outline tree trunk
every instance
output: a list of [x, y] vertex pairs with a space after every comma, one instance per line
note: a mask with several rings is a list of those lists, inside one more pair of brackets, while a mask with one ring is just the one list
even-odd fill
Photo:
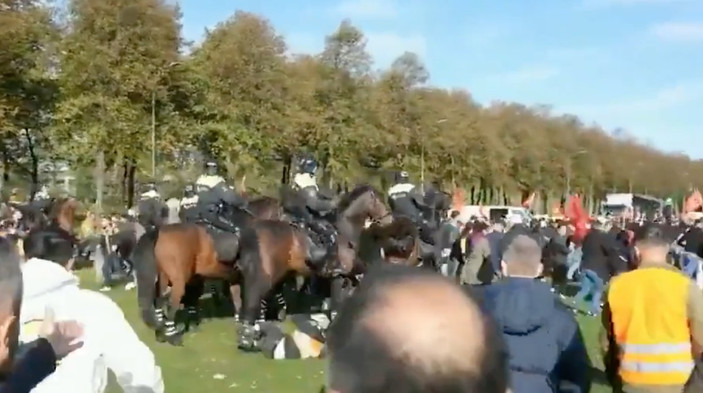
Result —
[[129, 166], [127, 188], [127, 207], [130, 208], [133, 206], [134, 202], [135, 188], [135, 184], [136, 166], [134, 161], [130, 161]]
[[104, 188], [105, 165], [104, 154], [101, 150], [97, 157], [95, 171], [94, 175], [96, 191], [96, 213], [95, 211], [97, 217], [102, 217], [103, 208]]
[[39, 189], [39, 159], [36, 153], [33, 139], [32, 138], [29, 129], [24, 129], [24, 135], [27, 141], [28, 151], [31, 161], [31, 165], [30, 176], [31, 180], [30, 201], [33, 201], [35, 196]]

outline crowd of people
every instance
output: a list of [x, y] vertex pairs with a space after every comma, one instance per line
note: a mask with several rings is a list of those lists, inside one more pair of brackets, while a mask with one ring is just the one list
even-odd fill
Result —
[[[523, 223], [517, 218], [493, 221], [472, 218], [469, 223], [462, 222], [458, 211], [451, 211], [438, 230], [435, 245], [437, 270], [389, 264], [372, 265], [353, 294], [343, 303], [325, 335], [329, 392], [344, 393], [401, 391], [424, 392], [589, 392], [594, 373], [575, 313], [602, 319], [600, 340], [607, 380], [616, 392], [703, 392], [703, 379], [698, 368], [703, 350], [703, 292], [694, 280], [701, 269], [703, 254], [703, 222], [690, 222], [680, 236], [671, 236], [671, 227], [653, 221], [626, 228], [613, 227], [610, 222], [595, 219], [586, 225], [565, 221]], [[164, 392], [164, 383], [153, 353], [137, 336], [117, 305], [101, 293], [82, 289], [71, 271], [75, 260], [74, 239], [59, 231], [39, 231], [26, 234], [20, 251], [8, 237], [0, 237], [0, 295], [4, 301], [0, 314], [0, 392], [59, 391], [104, 392], [109, 368], [125, 392]], [[98, 220], [89, 215], [81, 229], [83, 240], [117, 234], [122, 220]], [[402, 175], [390, 194], [396, 206], [419, 198]], [[316, 191], [308, 193], [305, 204], [320, 204]], [[579, 291], [572, 297], [568, 290], [576, 285]], [[219, 177], [210, 183], [222, 184]]]

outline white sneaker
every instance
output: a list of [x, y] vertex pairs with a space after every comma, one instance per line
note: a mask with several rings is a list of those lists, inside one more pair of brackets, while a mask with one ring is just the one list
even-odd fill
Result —
[[130, 282], [125, 285], [124, 289], [127, 291], [134, 289], [136, 286], [137, 285], [133, 282]]
[[112, 289], [108, 286], [105, 286], [101, 288], [98, 290], [101, 292], [107, 292], [111, 290]]

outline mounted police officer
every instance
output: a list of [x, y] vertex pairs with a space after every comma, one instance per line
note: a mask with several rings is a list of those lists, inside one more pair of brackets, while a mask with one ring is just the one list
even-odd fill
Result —
[[189, 184], [185, 186], [184, 195], [179, 204], [180, 210], [180, 218], [182, 222], [193, 222], [197, 221], [198, 215], [197, 202], [198, 204], [198, 196], [195, 190], [195, 186], [193, 184]]
[[51, 205], [51, 197], [49, 194], [48, 189], [46, 185], [42, 185], [38, 192], [35, 193], [33, 201], [31, 203], [31, 207], [36, 210], [41, 212], [46, 215], [50, 214], [49, 213], [49, 209]]
[[213, 161], [208, 161], [206, 165], [207, 174], [199, 177], [196, 182], [197, 200], [196, 208], [199, 217], [215, 228], [232, 233], [237, 232], [239, 228], [222, 216], [233, 209], [246, 210], [246, 200], [238, 194], [233, 188], [226, 184], [225, 180], [221, 176], [217, 175], [217, 164]]
[[[321, 219], [335, 209], [335, 205], [333, 201], [326, 198], [321, 194], [317, 184], [315, 175], [318, 167], [316, 160], [311, 156], [304, 156], [299, 162], [299, 172], [294, 176], [293, 183], [294, 188], [305, 205], [301, 212], [304, 217], [301, 217], [312, 231], [321, 236], [327, 244], [323, 244], [324, 247], [331, 247], [335, 231], [331, 224], [325, 222]], [[326, 254], [326, 249], [322, 249], [313, 243], [310, 250], [311, 258], [314, 262]]]
[[218, 170], [218, 165], [216, 161], [212, 160], [208, 160], [205, 164], [205, 173], [197, 178], [195, 185], [195, 190], [198, 194], [212, 188], [221, 183], [225, 183], [225, 179], [219, 175]]
[[158, 193], [155, 182], [150, 182], [145, 184], [143, 191], [140, 196], [137, 207], [138, 212], [137, 219], [140, 224], [146, 229], [150, 229], [159, 228], [163, 223], [168, 210], [166, 204], [161, 199], [161, 195]]
[[423, 209], [427, 209], [424, 201], [424, 197], [418, 191], [415, 185], [410, 182], [408, 173], [405, 171], [401, 171], [395, 174], [395, 184], [390, 187], [388, 191], [388, 202], [394, 215], [407, 217], [418, 225], [422, 240], [428, 243], [433, 243], [431, 233], [432, 229], [426, 220], [423, 215]]

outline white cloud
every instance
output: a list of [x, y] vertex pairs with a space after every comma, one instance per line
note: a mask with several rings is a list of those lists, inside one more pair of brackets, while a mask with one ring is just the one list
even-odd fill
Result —
[[601, 105], [592, 105], [576, 106], [568, 108], [564, 108], [564, 112], [577, 114], [595, 118], [614, 116], [625, 116], [656, 112], [678, 107], [703, 98], [703, 80], [693, 80], [682, 82], [656, 91], [650, 96]]
[[423, 59], [427, 52], [427, 42], [425, 37], [419, 34], [400, 34], [389, 32], [371, 32], [366, 35], [368, 40], [367, 45], [367, 50], [374, 59], [376, 66], [383, 68], [388, 66], [397, 57], [406, 52], [414, 52]]
[[672, 22], [668, 23], [663, 23], [653, 26], [651, 30], [654, 35], [662, 39], [671, 41], [692, 42], [703, 42], [703, 22], [699, 23], [677, 22]]
[[398, 14], [398, 8], [394, 2], [390, 0], [346, 0], [331, 9], [334, 14], [345, 18], [358, 19], [390, 19], [395, 18]]
[[490, 80], [496, 83], [515, 85], [519, 85], [545, 81], [554, 77], [559, 74], [559, 69], [556, 67], [548, 65], [535, 65], [526, 67], [513, 71], [489, 76]]

